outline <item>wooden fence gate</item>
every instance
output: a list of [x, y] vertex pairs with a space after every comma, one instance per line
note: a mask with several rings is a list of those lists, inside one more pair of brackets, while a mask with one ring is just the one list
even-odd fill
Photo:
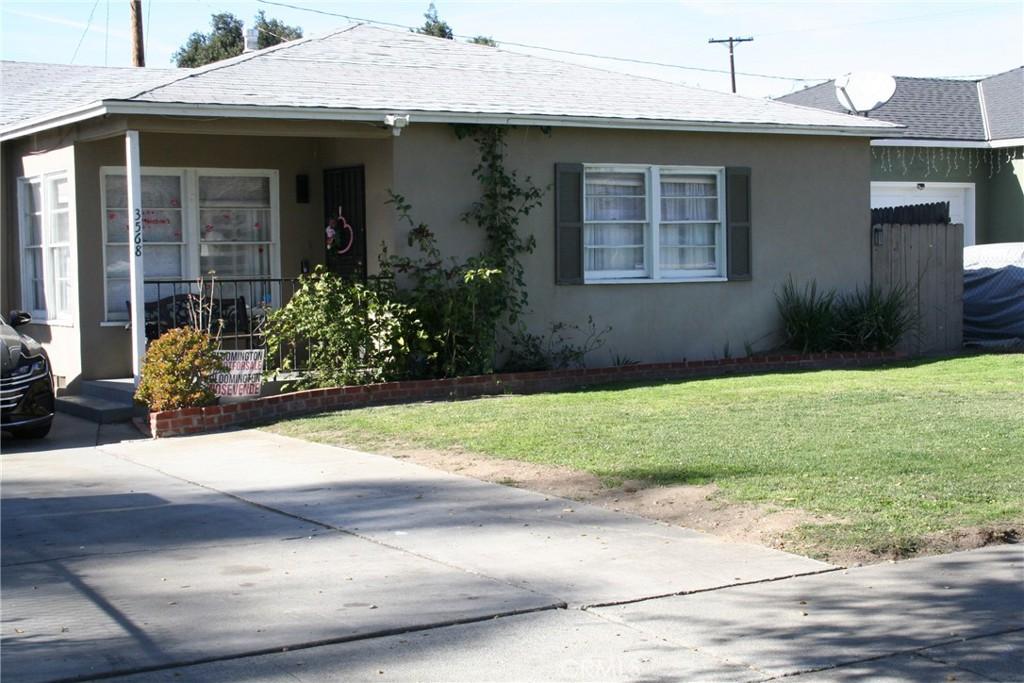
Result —
[[902, 286], [907, 291], [915, 326], [902, 340], [897, 349], [912, 354], [939, 353], [961, 349], [963, 333], [963, 225], [947, 223], [920, 224], [880, 223], [872, 226], [872, 250], [871, 263], [872, 285], [886, 291], [895, 286]]

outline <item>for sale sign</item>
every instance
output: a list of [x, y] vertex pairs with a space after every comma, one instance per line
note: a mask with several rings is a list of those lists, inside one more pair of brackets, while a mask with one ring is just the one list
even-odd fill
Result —
[[260, 394], [265, 358], [265, 350], [240, 350], [218, 351], [227, 370], [216, 375], [213, 388], [216, 395], [221, 397], [256, 396]]

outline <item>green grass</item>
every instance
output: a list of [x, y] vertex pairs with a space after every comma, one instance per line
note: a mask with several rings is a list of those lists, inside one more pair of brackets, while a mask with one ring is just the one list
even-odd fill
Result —
[[275, 431], [305, 439], [370, 449], [396, 443], [439, 450], [457, 448], [495, 457], [566, 466], [594, 473], [609, 483], [638, 478], [657, 484], [715, 482], [727, 499], [794, 508], [831, 516], [839, 522], [800, 528], [798, 542], [821, 554], [833, 549], [861, 549], [881, 553], [911, 554], [928, 535], [963, 528], [1024, 521], [1024, 355], [977, 356], [908, 364], [879, 369], [770, 374], [639, 386], [618, 386], [575, 392], [364, 409], [291, 420], [270, 427]]

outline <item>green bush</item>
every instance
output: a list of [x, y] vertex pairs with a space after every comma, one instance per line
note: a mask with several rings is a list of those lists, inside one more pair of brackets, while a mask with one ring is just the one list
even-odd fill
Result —
[[784, 284], [781, 293], [776, 295], [778, 306], [782, 319], [785, 345], [802, 353], [831, 351], [835, 347], [836, 337], [836, 324], [834, 308], [836, 297], [835, 289], [819, 293], [815, 281], [805, 285], [802, 290], [798, 289], [790, 275]]
[[835, 307], [836, 333], [838, 347], [846, 349], [861, 351], [882, 351], [894, 348], [904, 334], [912, 328], [913, 321], [908, 304], [907, 290], [903, 287], [896, 287], [886, 292], [870, 286], [838, 298]]
[[140, 382], [135, 395], [136, 399], [146, 404], [152, 412], [215, 404], [217, 399], [212, 388], [216, 374], [227, 370], [216, 352], [218, 347], [216, 339], [206, 332], [190, 327], [170, 329], [150, 344], [143, 363]]
[[270, 358], [282, 360], [276, 370], [293, 370], [292, 358], [297, 355], [307, 360], [305, 371], [293, 382], [296, 387], [324, 387], [372, 383], [396, 379], [407, 375], [411, 345], [422, 337], [422, 330], [413, 308], [393, 299], [389, 291], [347, 280], [318, 266], [314, 272], [303, 277], [299, 288], [285, 306], [269, 313], [263, 330]]

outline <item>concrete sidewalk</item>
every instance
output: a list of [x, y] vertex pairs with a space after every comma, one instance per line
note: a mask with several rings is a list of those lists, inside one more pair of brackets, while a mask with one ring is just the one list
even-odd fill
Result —
[[158, 441], [137, 440], [62, 416], [55, 435], [41, 446], [3, 444], [3, 672], [13, 680], [50, 681], [136, 673], [131, 680], [758, 680], [804, 672], [819, 681], [889, 673], [900, 679], [1019, 680], [1020, 629], [1024, 628], [1024, 563], [1019, 545], [841, 572], [816, 561], [524, 491], [439, 472], [401, 461], [249, 431]]

